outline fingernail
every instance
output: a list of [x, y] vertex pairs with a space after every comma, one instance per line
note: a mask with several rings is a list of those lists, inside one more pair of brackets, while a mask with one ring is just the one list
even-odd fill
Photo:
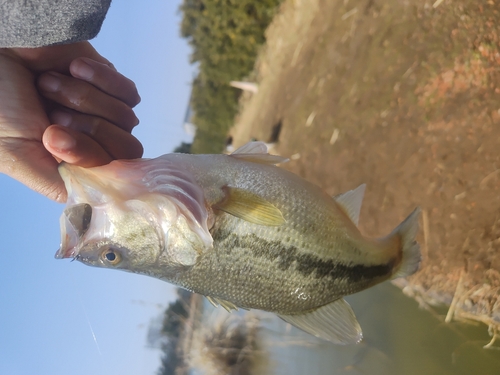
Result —
[[50, 137], [48, 141], [49, 146], [56, 150], [60, 152], [68, 151], [76, 146], [76, 141], [71, 135], [61, 128], [53, 127], [51, 130]]
[[51, 73], [48, 73], [41, 76], [38, 82], [39, 85], [42, 90], [48, 92], [55, 92], [59, 90], [61, 82], [59, 78], [55, 75]]
[[85, 80], [91, 80], [94, 74], [94, 69], [88, 64], [81, 60], [77, 60], [72, 64], [71, 69], [72, 74], [78, 78], [84, 79]]
[[51, 114], [50, 118], [52, 123], [67, 127], [71, 124], [72, 120], [72, 117], [70, 113], [59, 111], [55, 111]]

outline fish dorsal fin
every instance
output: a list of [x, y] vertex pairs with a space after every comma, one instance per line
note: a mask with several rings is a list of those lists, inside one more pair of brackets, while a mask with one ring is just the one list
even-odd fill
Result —
[[296, 327], [308, 333], [336, 344], [352, 344], [359, 343], [362, 338], [362, 333], [361, 328], [349, 304], [344, 299], [339, 299], [334, 302], [302, 315], [279, 315], [279, 317]]
[[233, 303], [216, 297], [206, 296], [206, 297], [211, 304], [215, 307], [222, 306], [225, 310], [229, 312], [238, 310], [238, 307], [234, 304]]
[[231, 155], [242, 154], [268, 154], [268, 148], [266, 144], [264, 142], [260, 141], [251, 141], [240, 147], [234, 151]]
[[360, 212], [365, 190], [366, 188], [366, 184], [363, 184], [354, 189], [338, 195], [334, 197], [335, 200], [342, 209], [353, 222], [357, 227], [359, 220]]
[[225, 186], [223, 189], [225, 193], [225, 199], [214, 205], [214, 208], [221, 210], [241, 219], [255, 224], [271, 226], [278, 226], [284, 224], [285, 220], [280, 210], [271, 203], [255, 194], [246, 190], [238, 188]]
[[268, 149], [267, 145], [263, 142], [259, 141], [249, 142], [236, 150], [229, 156], [247, 161], [264, 164], [273, 165], [285, 162], [289, 159], [276, 155], [271, 155], [268, 153]]

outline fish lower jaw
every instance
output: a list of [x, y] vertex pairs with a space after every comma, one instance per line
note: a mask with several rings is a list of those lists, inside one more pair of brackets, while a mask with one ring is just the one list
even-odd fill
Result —
[[57, 251], [55, 255], [55, 259], [62, 259], [71, 258], [75, 258], [77, 252], [75, 248], [64, 248], [62, 244], [61, 246]]

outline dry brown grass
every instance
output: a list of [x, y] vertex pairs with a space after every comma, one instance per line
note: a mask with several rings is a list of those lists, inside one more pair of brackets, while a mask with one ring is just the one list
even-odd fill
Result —
[[186, 361], [189, 367], [197, 369], [206, 375], [246, 375], [263, 373], [259, 369], [266, 365], [266, 353], [260, 347], [258, 334], [259, 330], [259, 319], [254, 313], [247, 313], [243, 315], [229, 314], [224, 311], [219, 310], [217, 315], [194, 331], [190, 349], [187, 355]]
[[365, 216], [363, 228], [368, 235], [385, 233], [385, 222], [396, 222], [405, 204], [420, 205], [423, 209], [423, 236], [421, 240], [424, 260], [421, 271], [398, 285], [423, 305], [452, 305], [448, 320], [472, 319], [486, 324], [494, 339], [500, 327], [500, 224], [498, 213], [500, 171], [498, 164], [500, 69], [500, 39], [497, 3], [482, 4], [463, 1], [424, 2], [410, 1], [390, 4], [358, 1], [287, 0], [266, 32], [267, 44], [262, 50], [252, 76], [259, 85], [259, 93], [242, 99], [240, 115], [232, 132], [235, 148], [254, 137], [266, 141], [272, 125], [282, 119], [284, 128], [276, 151], [292, 159], [286, 167], [333, 193], [345, 191], [345, 187], [365, 182], [371, 187], [362, 209], [372, 217]]

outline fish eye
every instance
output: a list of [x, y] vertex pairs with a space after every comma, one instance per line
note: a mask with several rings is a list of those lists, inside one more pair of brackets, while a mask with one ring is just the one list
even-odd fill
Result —
[[107, 248], [102, 252], [101, 257], [104, 262], [109, 264], [114, 265], [118, 264], [121, 260], [121, 255], [116, 250], [109, 248]]

